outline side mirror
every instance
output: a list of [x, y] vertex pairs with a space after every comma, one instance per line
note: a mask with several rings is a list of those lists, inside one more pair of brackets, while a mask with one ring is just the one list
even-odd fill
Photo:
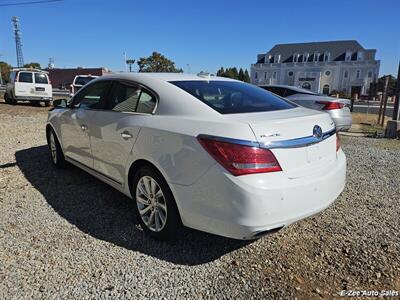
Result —
[[57, 100], [53, 100], [53, 106], [56, 108], [67, 108], [67, 99], [55, 99]]

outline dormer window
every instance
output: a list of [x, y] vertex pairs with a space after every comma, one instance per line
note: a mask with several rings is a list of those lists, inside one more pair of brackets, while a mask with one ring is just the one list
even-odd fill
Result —
[[303, 61], [306, 62], [307, 62], [309, 57], [309, 53], [304, 53], [303, 56]]
[[325, 62], [330, 60], [330, 52], [325, 52], [324, 55], [324, 60]]
[[273, 55], [269, 55], [268, 62], [270, 63], [274, 63], [274, 56]]
[[320, 54], [317, 52], [315, 52], [314, 55], [314, 62], [317, 62], [319, 59]]
[[282, 55], [278, 54], [276, 55], [275, 56], [275, 63], [280, 63], [281, 61], [281, 56]]
[[293, 62], [298, 62], [299, 60], [299, 54], [295, 53], [293, 56]]
[[350, 61], [352, 56], [352, 52], [349, 50], [347, 50], [345, 56], [345, 61]]
[[364, 55], [363, 51], [358, 51], [357, 56], [357, 60], [363, 60], [364, 59]]

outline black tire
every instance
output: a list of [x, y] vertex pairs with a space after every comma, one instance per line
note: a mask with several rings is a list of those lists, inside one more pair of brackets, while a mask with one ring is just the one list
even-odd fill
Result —
[[45, 106], [45, 107], [49, 107], [50, 105], [50, 101], [46, 101], [44, 102]]
[[[172, 240], [178, 237], [182, 224], [175, 200], [171, 191], [166, 181], [159, 171], [148, 165], [146, 165], [141, 167], [133, 176], [130, 186], [131, 195], [134, 202], [134, 209], [141, 225], [145, 233], [154, 238], [162, 240]], [[155, 180], [162, 192], [163, 196], [163, 203], [166, 207], [166, 212], [165, 216], [166, 220], [164, 225], [161, 230], [157, 231], [152, 230], [145, 222], [139, 212], [139, 205], [141, 205], [137, 200], [136, 193], [139, 182], [143, 177], [147, 178], [150, 177]], [[158, 216], [159, 222], [162, 222], [161, 218]], [[156, 219], [158, 213], [153, 217]], [[153, 210], [149, 211], [150, 215], [153, 211]], [[154, 195], [154, 199], [156, 199], [156, 195]], [[154, 210], [160, 209], [156, 207]]]
[[18, 104], [17, 103], [17, 100], [13, 98], [10, 97], [9, 100], [9, 104], [14, 105]]
[[[48, 139], [47, 137], [48, 142], [48, 146], [50, 151], [51, 159], [54, 166], [54, 167], [59, 168], [63, 168], [67, 165], [66, 164], [65, 158], [61, 147], [56, 135], [53, 129], [50, 129], [48, 133]], [[53, 144], [54, 141], [54, 146]]]
[[6, 104], [10, 104], [8, 93], [4, 93], [4, 99]]

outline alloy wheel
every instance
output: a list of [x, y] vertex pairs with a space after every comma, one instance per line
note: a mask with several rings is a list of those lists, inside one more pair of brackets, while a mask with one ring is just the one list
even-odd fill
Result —
[[139, 213], [142, 220], [149, 230], [156, 232], [160, 231], [165, 227], [167, 220], [167, 207], [165, 198], [162, 190], [160, 186], [155, 179], [149, 176], [144, 176], [139, 179], [136, 188], [136, 202]]

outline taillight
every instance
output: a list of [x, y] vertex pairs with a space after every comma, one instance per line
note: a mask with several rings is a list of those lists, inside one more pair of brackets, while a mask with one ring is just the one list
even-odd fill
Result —
[[215, 140], [201, 137], [197, 139], [207, 152], [221, 165], [232, 174], [236, 176], [249, 174], [282, 171], [280, 166], [274, 155], [270, 150], [261, 148], [248, 146]]
[[323, 105], [325, 106], [321, 109], [323, 110], [327, 110], [340, 109], [344, 107], [345, 105], [339, 102], [325, 101], [317, 101], [316, 103]]
[[341, 145], [340, 138], [338, 134], [336, 132], [336, 152], [340, 149]]

